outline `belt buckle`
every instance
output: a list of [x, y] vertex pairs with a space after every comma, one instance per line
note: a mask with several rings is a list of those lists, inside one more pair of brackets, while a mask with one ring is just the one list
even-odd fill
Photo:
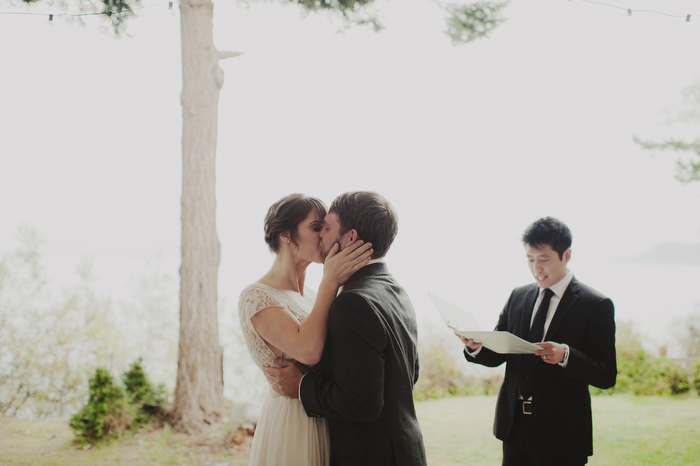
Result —
[[522, 408], [522, 410], [523, 414], [530, 415], [532, 414], [532, 402], [530, 401], [523, 401]]

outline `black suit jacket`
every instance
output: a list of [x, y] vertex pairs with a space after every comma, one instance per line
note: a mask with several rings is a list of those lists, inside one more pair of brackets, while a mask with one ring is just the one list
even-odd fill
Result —
[[329, 418], [332, 465], [378, 465], [422, 466], [427, 464], [421, 431], [416, 416], [413, 398], [413, 387], [419, 376], [416, 317], [414, 310], [407, 294], [389, 273], [385, 264], [381, 262], [366, 266], [352, 276], [334, 301], [329, 312], [328, 333], [321, 361], [321, 374], [308, 374], [303, 378], [300, 388], [300, 398], [308, 415]]
[[[570, 353], [566, 369], [558, 365], [546, 364], [540, 357], [532, 355], [511, 355], [499, 354], [484, 348], [473, 358], [465, 351], [466, 360], [488, 366], [494, 367], [506, 362], [506, 374], [498, 396], [494, 426], [494, 434], [498, 438], [505, 441], [512, 430], [516, 409], [519, 376], [525, 365], [525, 358], [537, 358], [531, 373], [523, 375], [532, 377], [533, 386], [532, 425], [533, 431], [548, 434], [533, 436], [538, 452], [549, 459], [592, 456], [592, 421], [589, 385], [605, 389], [615, 385], [617, 371], [616, 362], [614, 308], [612, 301], [603, 295], [573, 278], [562, 297], [544, 340], [569, 344]], [[533, 309], [540, 288], [535, 283], [514, 289], [499, 318], [496, 330], [509, 332], [527, 340]]]

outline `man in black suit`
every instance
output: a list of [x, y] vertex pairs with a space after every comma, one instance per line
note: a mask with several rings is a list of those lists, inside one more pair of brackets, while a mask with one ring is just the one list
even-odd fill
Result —
[[593, 453], [591, 403], [588, 385], [605, 389], [615, 385], [617, 371], [616, 362], [614, 308], [611, 300], [595, 290], [577, 281], [567, 267], [571, 254], [572, 235], [568, 227], [559, 220], [547, 216], [534, 222], [524, 232], [522, 238], [529, 266], [536, 283], [514, 289], [504, 307], [495, 330], [506, 331], [537, 344], [542, 348], [533, 354], [498, 354], [469, 339], [460, 336], [466, 347], [464, 353], [468, 361], [491, 367], [506, 363], [506, 371], [497, 402], [494, 426], [494, 435], [503, 441], [503, 466], [582, 466]]
[[[309, 373], [304, 375], [298, 366], [292, 365], [282, 369], [264, 368], [277, 390], [285, 396], [299, 397], [308, 416], [329, 418], [332, 466], [423, 466], [427, 464], [422, 434], [417, 420], [412, 393], [419, 374], [417, 346], [417, 327], [414, 309], [405, 291], [390, 274], [383, 260], [398, 231], [398, 218], [392, 206], [381, 196], [372, 192], [353, 192], [341, 195], [331, 204], [321, 236], [326, 252], [337, 242], [341, 250], [355, 243], [359, 238], [372, 243], [373, 253], [372, 261], [352, 276], [335, 299], [329, 311], [327, 338], [322, 357], [320, 374]], [[289, 364], [283, 360], [275, 360], [278, 365]]]

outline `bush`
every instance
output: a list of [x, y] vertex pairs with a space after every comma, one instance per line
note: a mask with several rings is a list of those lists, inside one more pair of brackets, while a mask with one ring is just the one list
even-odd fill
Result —
[[632, 392], [637, 395], [676, 395], [685, 393], [689, 391], [688, 376], [686, 370], [676, 362], [664, 357], [658, 358], [648, 356], [645, 360], [641, 371], [636, 378], [636, 382], [632, 388]]
[[136, 362], [132, 363], [128, 371], [122, 375], [122, 379], [129, 399], [129, 403], [132, 408], [132, 416], [135, 424], [146, 424], [153, 416], [162, 414], [166, 399], [165, 387], [161, 384], [155, 389], [150, 383], [142, 366], [142, 358], [139, 358]]
[[94, 377], [89, 380], [89, 395], [88, 402], [76, 414], [72, 416], [69, 425], [76, 437], [89, 441], [93, 441], [112, 438], [120, 435], [128, 429], [132, 421], [127, 404], [125, 393], [121, 387], [114, 384], [112, 377], [106, 369], [98, 367]]
[[656, 357], [646, 351], [642, 348], [640, 337], [633, 332], [630, 324], [621, 323], [618, 328], [618, 337], [616, 346], [617, 354], [617, 366], [618, 372], [616, 386], [604, 391], [591, 386], [591, 394], [631, 393], [642, 396], [676, 395], [687, 393], [690, 389], [689, 380], [687, 370], [677, 362], [665, 357]]
[[488, 395], [497, 393], [503, 375], [499, 372], [493, 373], [493, 369], [487, 368], [489, 375], [485, 376], [470, 375], [467, 371], [472, 372], [482, 369], [467, 362], [461, 352], [463, 347], [456, 337], [445, 338], [443, 328], [436, 329], [426, 325], [426, 331], [423, 337], [419, 341], [420, 365], [420, 377], [414, 388], [414, 400], [436, 399], [451, 396]]
[[700, 395], [700, 356], [698, 356], [698, 357], [695, 361], [693, 367], [693, 386], [699, 397]]
[[60, 286], [57, 293], [51, 292], [50, 280], [41, 259], [41, 246], [44, 240], [33, 227], [20, 227], [18, 247], [0, 256], [0, 418], [13, 417], [35, 420], [74, 414], [88, 396], [88, 380], [98, 367], [120, 374], [138, 354], [148, 354], [148, 364], [159, 381], [174, 380], [177, 368], [177, 282], [155, 262], [147, 274], [137, 277], [130, 294], [120, 297], [117, 304], [96, 289], [96, 278], [92, 272], [90, 261], [81, 261], [75, 283]]

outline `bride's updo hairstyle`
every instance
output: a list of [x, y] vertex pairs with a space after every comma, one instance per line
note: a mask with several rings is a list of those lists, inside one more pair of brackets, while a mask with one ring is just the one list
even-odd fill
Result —
[[327, 213], [326, 205], [320, 200], [316, 198], [297, 193], [286, 196], [277, 201], [269, 208], [265, 218], [264, 226], [265, 234], [265, 241], [270, 249], [274, 253], [278, 253], [280, 245], [280, 235], [289, 231], [291, 240], [296, 245], [296, 236], [298, 225], [308, 216], [311, 211], [315, 211], [318, 216], [323, 219]]

